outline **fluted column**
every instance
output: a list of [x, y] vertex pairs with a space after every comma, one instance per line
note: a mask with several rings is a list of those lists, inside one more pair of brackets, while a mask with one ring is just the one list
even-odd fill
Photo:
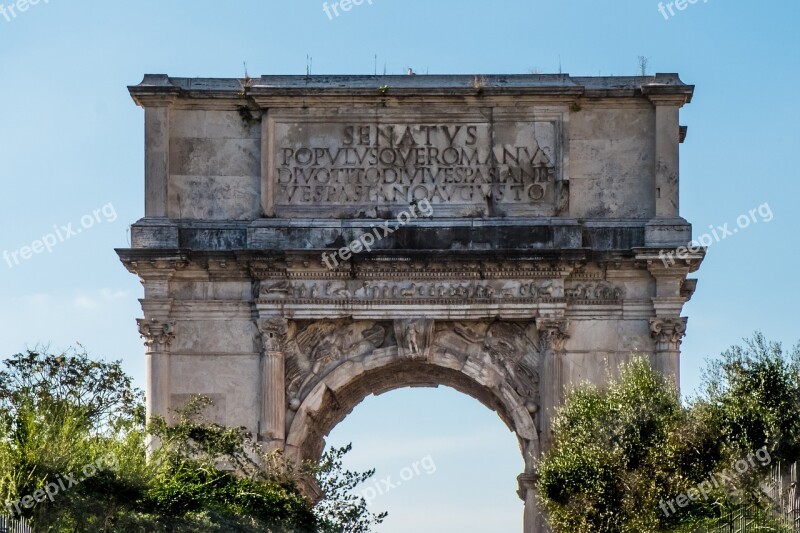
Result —
[[552, 423], [556, 408], [563, 403], [564, 380], [563, 375], [563, 361], [566, 342], [568, 338], [568, 321], [564, 319], [548, 318], [538, 318], [536, 323], [543, 345], [543, 358], [540, 379], [540, 392], [542, 403], [540, 411], [540, 444], [542, 453], [548, 451], [552, 444]]
[[288, 328], [286, 319], [278, 317], [257, 320], [261, 338], [262, 347], [261, 370], [261, 414], [259, 426], [259, 439], [265, 442], [270, 449], [283, 449], [286, 435], [285, 362], [284, 343]]
[[147, 389], [146, 400], [146, 410], [148, 422], [153, 416], [160, 416], [167, 420], [169, 419], [170, 397], [170, 345], [174, 338], [174, 322], [166, 320], [154, 319], [138, 319], [137, 322], [140, 334], [144, 339], [146, 348], [146, 364], [147, 372], [146, 385]]
[[651, 335], [655, 342], [655, 360], [652, 366], [678, 385], [680, 377], [680, 347], [686, 331], [688, 318], [683, 317], [678, 318], [651, 318], [650, 323]]

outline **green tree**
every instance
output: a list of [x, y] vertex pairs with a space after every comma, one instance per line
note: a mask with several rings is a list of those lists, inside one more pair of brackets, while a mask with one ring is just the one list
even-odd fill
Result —
[[342, 448], [335, 448], [327, 450], [319, 464], [312, 467], [322, 491], [327, 496], [315, 507], [315, 514], [320, 519], [319, 531], [326, 533], [368, 533], [374, 525], [382, 523], [388, 513], [373, 514], [368, 510], [366, 499], [353, 493], [355, 487], [371, 478], [375, 474], [375, 469], [362, 473], [349, 471], [343, 468], [342, 458], [352, 450], [352, 444]]
[[669, 464], [671, 432], [684, 416], [676, 390], [642, 360], [638, 359], [622, 369], [620, 380], [604, 390], [590, 385], [572, 391], [554, 423], [554, 447], [541, 463], [539, 486], [551, 525], [558, 531], [580, 532], [638, 532], [657, 531], [660, 526], [657, 506], [645, 505], [677, 489], [676, 480], [657, 465]]
[[800, 405], [800, 345], [785, 353], [780, 343], [768, 342], [761, 333], [756, 333], [752, 339], [746, 339], [744, 346], [733, 346], [708, 366], [704, 377], [705, 389], [695, 406], [709, 410], [718, 422], [720, 431], [724, 432], [722, 441], [732, 454], [739, 455], [766, 445], [774, 460], [790, 463], [800, 460], [800, 419], [797, 415]]
[[[629, 532], [694, 531], [699, 527], [716, 527], [728, 513], [748, 507], [762, 511], [758, 520], [762, 531], [784, 531], [774, 519], [773, 510], [763, 490], [773, 460], [797, 461], [800, 425], [794, 414], [800, 409], [800, 356], [797, 349], [786, 355], [779, 344], [766, 342], [760, 333], [742, 347], [734, 347], [709, 364], [701, 394], [683, 406], [676, 388], [640, 358], [622, 368], [620, 378], [604, 389], [587, 385], [570, 392], [554, 423], [554, 445], [539, 465], [539, 491], [553, 529], [565, 532]], [[734, 471], [733, 465], [748, 458], [751, 462], [744, 472]], [[756, 451], [770, 459], [754, 461]], [[676, 498], [682, 495], [697, 496], [683, 499], [678, 506]]]
[[[44, 523], [68, 509], [73, 509], [77, 517], [102, 507], [117, 494], [124, 499], [129, 492], [126, 486], [144, 485], [144, 457], [137, 457], [143, 440], [144, 410], [142, 404], [142, 393], [134, 388], [118, 362], [112, 363], [93, 361], [83, 352], [71, 350], [57, 355], [34, 351], [18, 354], [4, 362], [6, 369], [0, 373], [0, 504], [11, 503], [14, 514], [22, 514], [35, 522]], [[81, 468], [109, 457], [119, 457], [130, 468], [127, 483], [120, 485], [110, 469], [99, 472], [73, 490], [59, 490], [59, 497], [46, 500], [31, 509], [19, 504], [13, 504], [58, 480], [72, 474], [81, 477]], [[93, 501], [90, 494], [98, 496]]]
[[[177, 412], [175, 422], [169, 425], [157, 417], [146, 426], [142, 396], [118, 363], [93, 362], [85, 353], [73, 350], [59, 354], [31, 351], [11, 357], [0, 375], [0, 506], [10, 501], [12, 511], [28, 518], [38, 531], [179, 532], [263, 532], [368, 531], [366, 524], [379, 523], [383, 517], [370, 514], [363, 501], [347, 492], [370, 475], [343, 471], [340, 461], [324, 461], [319, 465], [293, 465], [278, 454], [266, 454], [243, 428], [226, 428], [207, 421], [202, 414], [211, 401], [198, 396]], [[322, 487], [335, 489], [315, 509], [298, 488], [299, 478], [316, 475]], [[29, 495], [44, 495], [47, 487], [59, 489], [56, 480], [78, 480], [49, 497], [41, 497], [32, 508], [12, 504]], [[162, 444], [149, 460], [146, 456], [146, 441], [153, 436]], [[340, 458], [347, 451], [334, 450], [328, 457]], [[330, 513], [331, 507], [343, 512]]]

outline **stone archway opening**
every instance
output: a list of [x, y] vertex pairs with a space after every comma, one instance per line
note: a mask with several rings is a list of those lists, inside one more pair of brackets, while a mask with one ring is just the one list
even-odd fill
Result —
[[287, 424], [288, 431], [285, 446], [286, 455], [297, 461], [318, 460], [325, 449], [325, 439], [338, 424], [369, 396], [409, 387], [431, 387], [446, 386], [474, 399], [496, 413], [510, 431], [516, 435], [525, 470], [518, 477], [519, 488], [518, 495], [525, 503], [526, 530], [537, 527], [540, 520], [536, 498], [534, 475], [536, 462], [540, 454], [538, 431], [536, 427], [536, 406], [521, 396], [509, 384], [506, 373], [489, 359], [462, 359], [445, 351], [431, 350], [425, 357], [400, 355], [401, 350], [396, 347], [375, 355], [373, 359], [343, 361], [314, 385], [299, 403], [295, 402]]
[[379, 530], [389, 532], [417, 531], [421, 533], [447, 531], [523, 531], [524, 503], [517, 495], [517, 475], [525, 469], [518, 439], [497, 414], [475, 399], [448, 386], [403, 388], [367, 397], [326, 437], [327, 449], [337, 449], [352, 443], [352, 451], [345, 456], [345, 467], [354, 471], [377, 470], [372, 478], [356, 488], [355, 493], [365, 498], [373, 512], [388, 512], [388, 517]]
[[[325, 448], [325, 437], [363, 401], [370, 396], [405, 388], [447, 386], [476, 400], [497, 414], [508, 428], [517, 435], [523, 456], [530, 440], [520, 435], [532, 435], [527, 431], [532, 429], [532, 419], [521, 414], [525, 406], [499, 397], [496, 391], [456, 370], [425, 362], [411, 361], [398, 361], [357, 375], [351, 380], [337, 382], [338, 376], [332, 376], [332, 380], [320, 383], [301, 406], [292, 422], [287, 440], [287, 449], [294, 451], [295, 457], [305, 460], [318, 460]], [[342, 373], [349, 371], [343, 368]]]

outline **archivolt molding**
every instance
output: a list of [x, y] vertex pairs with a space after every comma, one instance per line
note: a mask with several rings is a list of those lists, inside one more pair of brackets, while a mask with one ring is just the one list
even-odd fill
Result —
[[369, 395], [409, 386], [450, 386], [475, 398], [494, 410], [518, 436], [528, 465], [531, 470], [540, 452], [534, 417], [539, 409], [539, 368], [545, 345], [535, 322], [489, 321], [441, 322], [425, 319], [407, 319], [392, 321], [357, 321], [343, 319], [296, 323], [286, 341], [286, 376], [288, 415], [287, 451], [302, 459], [315, 459], [322, 451], [324, 437], [359, 403]]

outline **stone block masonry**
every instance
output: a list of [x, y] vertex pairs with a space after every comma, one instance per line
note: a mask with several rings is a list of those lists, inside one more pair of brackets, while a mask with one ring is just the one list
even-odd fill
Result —
[[[681, 346], [689, 322], [681, 311], [694, 292], [703, 249], [667, 266], [660, 259], [691, 243], [691, 227], [679, 211], [680, 109], [691, 101], [694, 89], [673, 73], [642, 77], [574, 77], [567, 75], [484, 76], [478, 88], [474, 76], [265, 76], [254, 80], [242, 99], [240, 79], [186, 79], [152, 74], [128, 90], [145, 112], [145, 216], [132, 226], [132, 248], [117, 250], [122, 262], [145, 285], [139, 329], [145, 340], [148, 372], [147, 414], [168, 416], [193, 393], [214, 398], [213, 421], [250, 430], [269, 448], [301, 461], [319, 459], [326, 436], [366, 397], [404, 387], [448, 385], [494, 410], [518, 437], [525, 466], [517, 481], [525, 506], [525, 533], [545, 531], [536, 493], [536, 464], [551, 444], [553, 413], [563, 400], [565, 387], [585, 381], [601, 384], [636, 352], [649, 358], [655, 368], [677, 381]], [[240, 110], [245, 105], [259, 121], [243, 120]], [[359, 3], [339, 1], [338, 14]]]

